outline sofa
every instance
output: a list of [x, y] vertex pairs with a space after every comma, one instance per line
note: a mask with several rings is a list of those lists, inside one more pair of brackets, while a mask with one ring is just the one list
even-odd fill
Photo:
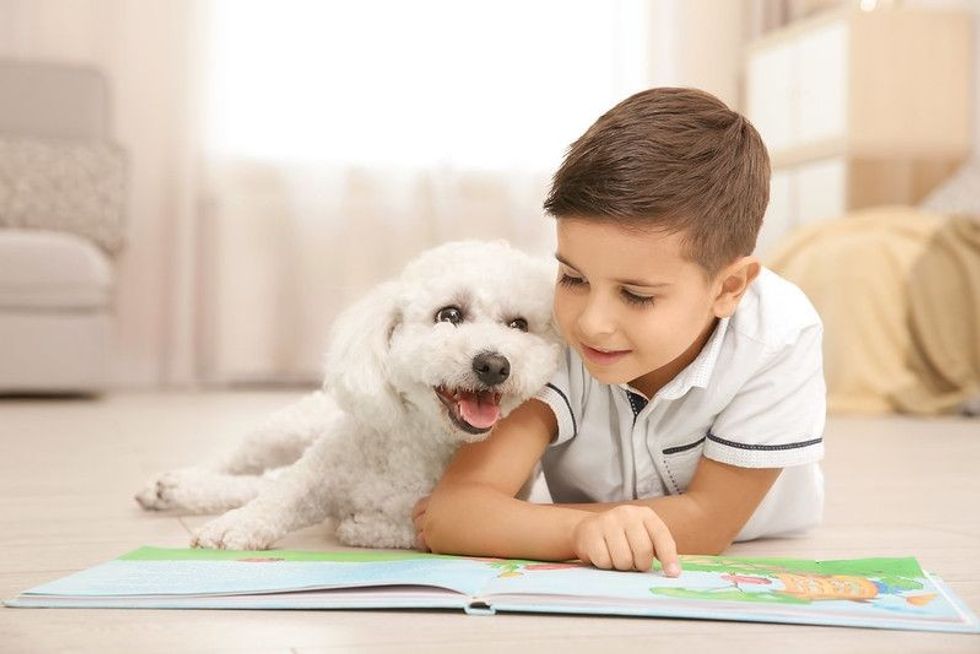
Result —
[[125, 154], [110, 138], [108, 85], [103, 75], [93, 68], [19, 60], [0, 60], [0, 209], [0, 394], [99, 394], [109, 386], [112, 344], [115, 261], [124, 244]]

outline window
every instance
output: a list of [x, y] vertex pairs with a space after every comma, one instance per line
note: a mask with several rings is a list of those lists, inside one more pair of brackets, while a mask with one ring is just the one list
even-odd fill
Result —
[[331, 2], [214, 0], [209, 12], [206, 141], [212, 156], [266, 160], [424, 167], [553, 170], [571, 141], [614, 103], [647, 85], [649, 6], [640, 0], [496, 0], [492, 2], [432, 0]]

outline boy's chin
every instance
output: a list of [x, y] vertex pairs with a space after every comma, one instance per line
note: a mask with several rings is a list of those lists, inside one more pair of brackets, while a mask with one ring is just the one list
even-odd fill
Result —
[[620, 371], [615, 370], [614, 367], [599, 366], [584, 360], [584, 364], [591, 377], [600, 383], [610, 385], [626, 383], [630, 380]]

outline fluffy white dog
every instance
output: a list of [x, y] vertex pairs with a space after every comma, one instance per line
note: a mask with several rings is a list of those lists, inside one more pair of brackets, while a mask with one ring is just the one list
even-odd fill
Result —
[[156, 478], [135, 498], [146, 509], [178, 508], [197, 513], [228, 512], [196, 531], [192, 546], [233, 549], [265, 549], [287, 533], [332, 517], [337, 520], [339, 540], [353, 546], [411, 548], [416, 537], [410, 514], [415, 501], [430, 493], [459, 444], [485, 439], [495, 423], [547, 383], [556, 368], [559, 346], [551, 314], [553, 271], [550, 265], [499, 242], [466, 241], [446, 244], [426, 252], [410, 263], [397, 279], [382, 284], [336, 319], [327, 356], [324, 389], [277, 413], [246, 438], [241, 448], [216, 467], [179, 469]]

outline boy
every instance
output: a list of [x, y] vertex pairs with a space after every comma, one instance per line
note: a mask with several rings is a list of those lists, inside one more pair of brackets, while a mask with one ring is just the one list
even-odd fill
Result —
[[[763, 268], [752, 253], [768, 199], [770, 164], [761, 138], [748, 121], [709, 94], [691, 89], [657, 88], [633, 95], [602, 116], [570, 149], [555, 178], [544, 208], [556, 218], [559, 269], [553, 313], [567, 347], [558, 374], [540, 393], [499, 423], [486, 441], [462, 447], [431, 496], [415, 507], [419, 546], [439, 552], [555, 560], [577, 558], [601, 568], [648, 570], [656, 557], [669, 576], [680, 574], [677, 553], [719, 554], [734, 541], [798, 530], [818, 523], [823, 509], [823, 479], [817, 462], [822, 458], [825, 399], [821, 349], [822, 324], [802, 291]], [[555, 505], [529, 504], [514, 497], [539, 459]]]

